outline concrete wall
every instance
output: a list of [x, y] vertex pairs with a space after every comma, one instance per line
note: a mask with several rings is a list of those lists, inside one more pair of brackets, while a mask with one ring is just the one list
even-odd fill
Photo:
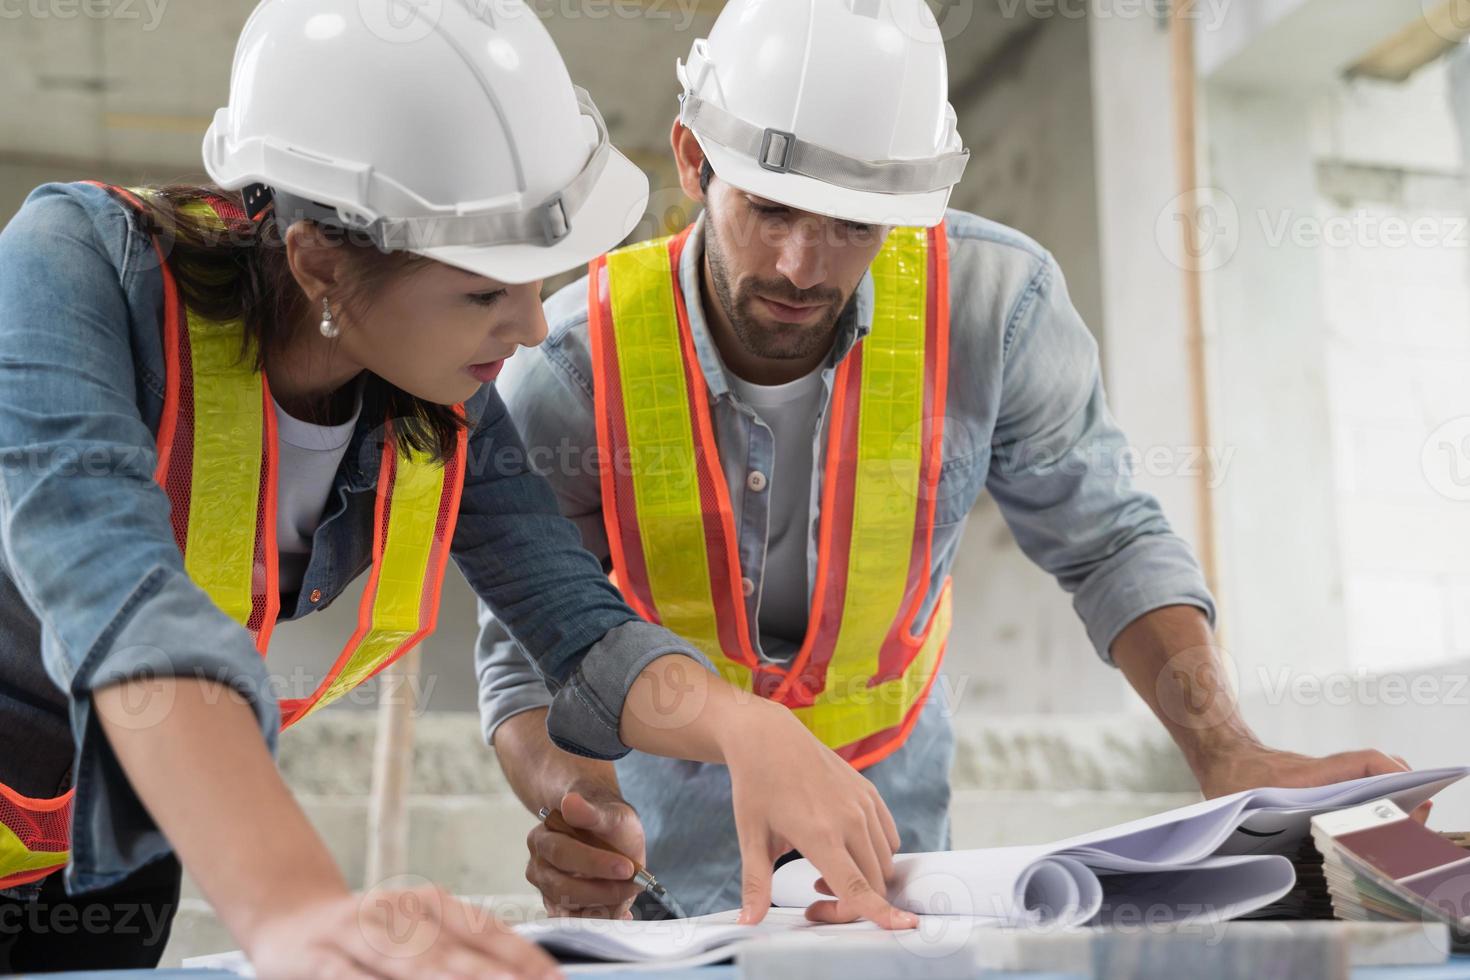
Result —
[[[1327, 25], [1353, 21], [1341, 9], [1307, 0], [1251, 38], [1236, 38], [1229, 58], [1201, 59], [1216, 68], [1205, 86], [1207, 183], [1219, 188], [1225, 217], [1219, 267], [1208, 275], [1219, 440], [1236, 455], [1219, 497], [1229, 643], [1249, 718], [1265, 739], [1283, 746], [1317, 754], [1366, 745], [1402, 754], [1417, 765], [1462, 764], [1468, 662], [1464, 651], [1465, 513], [1456, 481], [1464, 452], [1453, 424], [1467, 414], [1463, 384], [1470, 333], [1470, 266], [1465, 238], [1464, 154], [1450, 117], [1443, 69], [1434, 65], [1404, 85], [1343, 81], [1337, 70], [1382, 38], [1370, 33], [1352, 38]], [[1316, 51], [1321, 70], [1304, 80], [1300, 66], [1256, 72], [1261, 51], [1320, 26], [1331, 56]], [[1470, 821], [1470, 791], [1447, 792], [1435, 814], [1440, 827]]]
[[1198, 547], [1201, 531], [1197, 491], [1206, 463], [1199, 450], [1191, 404], [1193, 386], [1184, 305], [1184, 259], [1177, 210], [1180, 181], [1173, 136], [1169, 35], [1161, 23], [1150, 17], [1094, 17], [1089, 23], [1092, 51], [1092, 78], [1096, 166], [1094, 184], [1100, 212], [1097, 248], [1104, 304], [1102, 353], [1111, 406], [1138, 456], [1135, 483], [1159, 497], [1176, 532]]
[[1470, 521], [1460, 432], [1470, 410], [1470, 237], [1459, 140], [1447, 104], [1443, 65], [1426, 70], [1404, 87], [1362, 82], [1339, 92], [1317, 156], [1324, 228], [1339, 232], [1321, 250], [1328, 343], [1328, 394], [1337, 467], [1335, 479], [1348, 629], [1348, 656], [1354, 668], [1396, 671], [1470, 655], [1470, 563], [1461, 544], [1470, 536]]
[[[1095, 178], [1093, 72], [1087, 19], [1071, 16], [1027, 17], [1025, 5], [976, 2], [972, 19], [949, 39], [952, 94], [972, 159], [966, 179], [953, 198], [954, 206], [1012, 225], [1034, 237], [1057, 257], [1076, 305], [1100, 341], [1111, 337], [1103, 300], [1102, 271], [1098, 253], [1100, 209]], [[1125, 702], [1121, 678], [1098, 662], [1066, 595], [1019, 551], [992, 500], [984, 496], [973, 513], [953, 571], [959, 601], [946, 671], [961, 710], [994, 714], [1063, 713], [1112, 710]]]

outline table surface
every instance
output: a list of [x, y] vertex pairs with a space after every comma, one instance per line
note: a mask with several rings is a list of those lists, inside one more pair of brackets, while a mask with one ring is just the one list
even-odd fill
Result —
[[[1352, 980], [1470, 980], [1470, 956], [1455, 956], [1446, 963], [1432, 966], [1358, 968], [1352, 971]], [[44, 980], [139, 980], [144, 977], [161, 978], [168, 980], [220, 980], [234, 975], [222, 971], [206, 970], [159, 970], [155, 971], [115, 971], [84, 973], [46, 974]], [[737, 972], [733, 966], [713, 966], [695, 969], [651, 971], [635, 967], [597, 974], [624, 980], [736, 980]], [[991, 972], [977, 974], [978, 980], [1077, 980], [1073, 974]]]

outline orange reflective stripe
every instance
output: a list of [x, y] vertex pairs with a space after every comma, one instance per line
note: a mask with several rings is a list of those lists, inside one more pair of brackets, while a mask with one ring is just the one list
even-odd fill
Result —
[[809, 619], [808, 634], [773, 697], [793, 708], [805, 706], [826, 687], [829, 666], [837, 647], [844, 609], [848, 600], [848, 571], [853, 544], [850, 532], [855, 508], [857, 454], [855, 450], [859, 431], [863, 346], [854, 347], [836, 373], [830, 410], [828, 449], [823, 466], [817, 573]]
[[0, 783], [0, 888], [12, 888], [41, 879], [65, 866], [69, 856], [69, 823], [74, 790], [52, 799], [29, 798]]
[[262, 372], [261, 378], [262, 414], [264, 419], [263, 488], [261, 506], [256, 529], [255, 553], [258, 557], [252, 578], [252, 591], [257, 597], [263, 593], [263, 607], [257, 598], [252, 602], [257, 614], [251, 623], [255, 630], [257, 651], [263, 656], [267, 654], [270, 640], [279, 615], [279, 562], [277, 528], [279, 482], [276, 473], [276, 462], [278, 458], [278, 423], [268, 380]]
[[409, 462], [394, 456], [391, 439], [385, 445], [381, 473], [379, 489], [375, 506], [378, 526], [386, 529], [375, 540], [372, 572], [359, 612], [358, 627], [323, 686], [292, 713], [288, 725], [330, 704], [404, 655], [435, 628], [443, 578], [456, 523], [462, 484], [460, 470], [467, 443], [467, 433], [461, 430], [459, 451], [451, 463], [441, 468], [419, 458]]
[[726, 679], [743, 688], [752, 688], [751, 671], [757, 672], [756, 689], [763, 685], [759, 678], [760, 662], [751, 643], [735, 530], [734, 512], [720, 460], [709, 407], [710, 397], [696, 353], [685, 298], [678, 282], [681, 254], [690, 234], [688, 229], [670, 241], [668, 253], [670, 283], [674, 294], [678, 335], [686, 388], [698, 410], [691, 413], [696, 440], [697, 477], [702, 508], [712, 598], [714, 602], [719, 645], [730, 665], [721, 669]]

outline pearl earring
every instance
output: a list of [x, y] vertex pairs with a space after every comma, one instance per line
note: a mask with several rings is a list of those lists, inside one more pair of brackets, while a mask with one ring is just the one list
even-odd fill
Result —
[[329, 301], [324, 296], [322, 306], [322, 318], [320, 326], [320, 331], [323, 337], [329, 339], [337, 339], [340, 335], [341, 329], [334, 320]]

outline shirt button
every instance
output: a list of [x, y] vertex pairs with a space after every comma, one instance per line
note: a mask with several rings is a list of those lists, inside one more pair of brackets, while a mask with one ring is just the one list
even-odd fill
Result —
[[319, 602], [322, 596], [322, 593], [320, 589], [313, 589], [309, 597], [311, 602], [315, 603]]
[[764, 491], [768, 483], [766, 475], [759, 471], [753, 471], [748, 475], [747, 485], [750, 490], [757, 493]]
[[755, 588], [754, 582], [749, 578], [743, 578], [741, 584], [744, 596], [749, 597], [754, 594]]

